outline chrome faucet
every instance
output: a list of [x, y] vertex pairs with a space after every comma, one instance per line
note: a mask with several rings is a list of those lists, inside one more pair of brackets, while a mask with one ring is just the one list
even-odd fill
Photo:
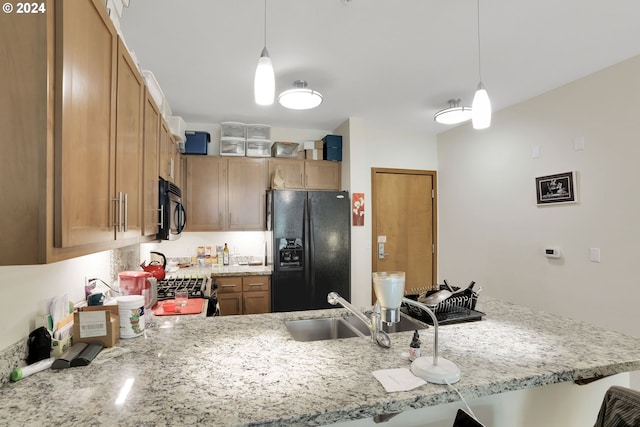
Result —
[[368, 328], [370, 332], [372, 342], [375, 342], [382, 347], [389, 348], [391, 345], [390, 337], [382, 328], [381, 305], [376, 301], [370, 318], [368, 317], [354, 306], [335, 292], [330, 292], [327, 297], [328, 303], [335, 305], [339, 304], [348, 310], [365, 324]]
[[[451, 384], [460, 380], [460, 369], [452, 362], [446, 359], [438, 357], [438, 321], [432, 310], [423, 303], [403, 297], [401, 301], [405, 303], [422, 309], [431, 317], [434, 328], [433, 358], [430, 362], [426, 357], [419, 357], [411, 364], [411, 372], [431, 383], [442, 384]], [[372, 340], [382, 347], [387, 348], [391, 346], [390, 336], [382, 328], [382, 322], [390, 324], [399, 322], [399, 308], [387, 308], [383, 314], [381, 306], [377, 300], [370, 318], [363, 313], [335, 292], [330, 292], [327, 297], [327, 301], [333, 305], [340, 304], [361, 320], [369, 328]]]

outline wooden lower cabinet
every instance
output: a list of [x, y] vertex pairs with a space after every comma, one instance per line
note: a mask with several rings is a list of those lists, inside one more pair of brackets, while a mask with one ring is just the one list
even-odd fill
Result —
[[220, 308], [220, 315], [258, 314], [271, 312], [270, 283], [270, 276], [236, 276], [232, 277], [218, 277], [214, 279], [217, 286], [218, 297], [218, 301]]
[[218, 292], [218, 301], [220, 308], [220, 316], [233, 315], [238, 315], [243, 314], [242, 309], [242, 292], [232, 292], [224, 293]]

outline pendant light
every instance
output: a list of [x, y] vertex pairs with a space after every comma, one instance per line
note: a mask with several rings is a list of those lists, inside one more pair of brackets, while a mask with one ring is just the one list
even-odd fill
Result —
[[267, 5], [265, 0], [264, 13], [264, 47], [261, 53], [256, 70], [254, 84], [254, 93], [256, 105], [273, 105], [275, 94], [275, 78], [273, 66], [267, 49], [266, 37], [267, 27]]
[[286, 108], [298, 110], [303, 110], [315, 108], [321, 104], [323, 99], [322, 94], [307, 87], [307, 82], [303, 80], [296, 80], [294, 83], [294, 89], [286, 90], [279, 95], [279, 103]]
[[474, 96], [472, 103], [472, 123], [474, 129], [484, 129], [489, 127], [491, 122], [491, 103], [487, 93], [482, 82], [481, 66], [480, 21], [480, 8], [479, 4], [480, 0], [477, 0], [477, 17], [478, 49], [478, 62], [479, 80], [478, 88]]

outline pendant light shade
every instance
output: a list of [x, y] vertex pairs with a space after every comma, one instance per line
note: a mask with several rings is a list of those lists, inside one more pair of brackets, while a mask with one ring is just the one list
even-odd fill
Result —
[[303, 110], [315, 108], [321, 104], [323, 99], [322, 94], [307, 87], [307, 82], [303, 80], [298, 80], [293, 83], [295, 88], [282, 92], [279, 96], [279, 103], [286, 108], [298, 110]]
[[275, 76], [273, 66], [266, 47], [265, 45], [261, 54], [257, 67], [255, 75], [254, 88], [255, 102], [259, 105], [272, 105], [275, 97]]
[[489, 127], [491, 123], [491, 117], [492, 113], [491, 108], [491, 102], [482, 82], [481, 63], [480, 23], [480, 0], [477, 0], [477, 29], [478, 51], [478, 61], [479, 83], [472, 102], [472, 123], [474, 129], [485, 129]]
[[266, 38], [267, 24], [266, 20], [267, 14], [267, 5], [265, 0], [264, 11], [264, 47], [261, 53], [256, 70], [254, 82], [254, 95], [256, 104], [261, 105], [273, 105], [275, 94], [275, 76], [272, 64], [266, 45], [267, 45]]
[[491, 123], [491, 117], [492, 113], [491, 108], [491, 103], [486, 90], [485, 91], [484, 87], [481, 81], [474, 96], [472, 104], [472, 123], [474, 129], [485, 129], [489, 127]]

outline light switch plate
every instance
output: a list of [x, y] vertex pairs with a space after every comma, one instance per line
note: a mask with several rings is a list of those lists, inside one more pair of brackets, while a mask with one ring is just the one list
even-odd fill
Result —
[[600, 248], [590, 248], [590, 261], [593, 262], [598, 262], [598, 264], [601, 260]]

